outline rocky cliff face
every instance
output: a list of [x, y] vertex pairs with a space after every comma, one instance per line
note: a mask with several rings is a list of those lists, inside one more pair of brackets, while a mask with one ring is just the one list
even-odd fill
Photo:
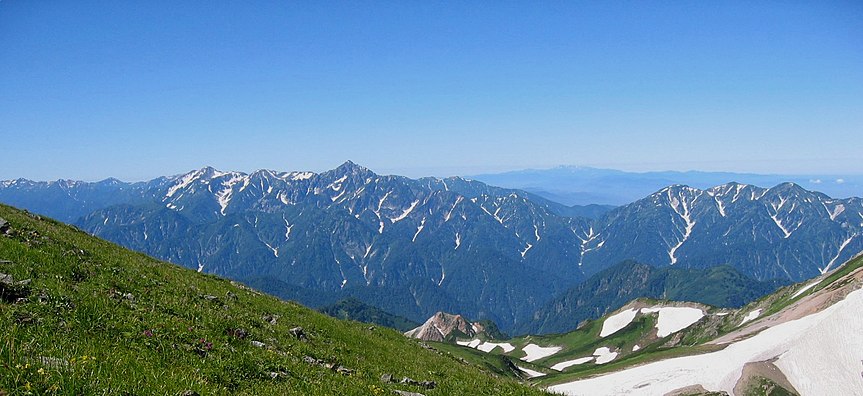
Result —
[[478, 323], [472, 323], [460, 315], [455, 315], [442, 312], [437, 312], [423, 324], [416, 328], [404, 333], [408, 337], [429, 341], [444, 341], [452, 335], [462, 337], [473, 338], [478, 334], [484, 332], [483, 326]]

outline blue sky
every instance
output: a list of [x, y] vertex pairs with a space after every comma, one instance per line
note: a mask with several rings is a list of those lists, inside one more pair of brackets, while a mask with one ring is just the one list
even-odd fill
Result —
[[127, 180], [141, 180], [209, 165], [228, 170], [326, 170], [350, 159], [380, 172], [412, 176], [464, 174], [571, 164], [634, 170], [715, 170], [772, 173], [863, 174], [863, 3], [855, 1], [693, 2], [251, 2], [36, 2], [8, 0], [0, 3], [0, 179], [24, 177], [40, 180], [63, 178], [94, 180], [112, 176]]

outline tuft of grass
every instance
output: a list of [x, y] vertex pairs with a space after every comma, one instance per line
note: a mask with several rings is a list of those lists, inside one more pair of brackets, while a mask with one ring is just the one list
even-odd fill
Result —
[[[12, 228], [0, 238], [0, 273], [11, 275], [16, 284], [0, 290], [0, 394], [19, 395], [176, 395], [197, 393], [203, 395], [388, 395], [400, 390], [433, 395], [539, 395], [545, 392], [495, 374], [481, 364], [466, 362], [449, 353], [408, 339], [394, 330], [334, 319], [299, 305], [256, 292], [240, 284], [165, 263], [90, 236], [72, 227], [0, 204], [0, 215]], [[381, 381], [381, 375], [435, 382], [435, 388]], [[291, 329], [302, 326], [304, 337], [297, 337]]]

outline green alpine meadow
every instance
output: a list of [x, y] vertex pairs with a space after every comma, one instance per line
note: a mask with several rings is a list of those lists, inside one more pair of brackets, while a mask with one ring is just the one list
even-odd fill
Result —
[[0, 216], [5, 222], [0, 229], [0, 373], [0, 395], [389, 395], [393, 394], [456, 395], [539, 395], [545, 392], [522, 384], [516, 378], [495, 373], [419, 342], [390, 329], [369, 324], [335, 319], [293, 303], [265, 295], [238, 283], [203, 274], [130, 251], [91, 236], [71, 226], [9, 207], [0, 205]]

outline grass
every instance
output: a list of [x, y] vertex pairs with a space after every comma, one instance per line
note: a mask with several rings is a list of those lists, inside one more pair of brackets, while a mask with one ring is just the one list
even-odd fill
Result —
[[744, 396], [797, 396], [797, 394], [786, 389], [769, 379], [759, 376], [751, 379], [749, 386], [744, 390]]
[[[467, 363], [444, 350], [431, 350], [391, 329], [331, 318], [294, 303], [282, 301], [220, 278], [201, 274], [139, 254], [90, 236], [74, 228], [0, 205], [0, 216], [11, 224], [11, 233], [0, 236], [0, 271], [17, 281], [29, 280], [28, 284], [1, 289], [0, 304], [0, 395], [175, 395], [195, 393], [205, 395], [390, 395], [397, 389], [430, 395], [537, 395], [545, 393], [509, 378], [493, 375], [483, 364]], [[383, 374], [436, 382], [434, 389], [380, 381]], [[306, 339], [295, 337], [289, 329], [302, 326]]]

